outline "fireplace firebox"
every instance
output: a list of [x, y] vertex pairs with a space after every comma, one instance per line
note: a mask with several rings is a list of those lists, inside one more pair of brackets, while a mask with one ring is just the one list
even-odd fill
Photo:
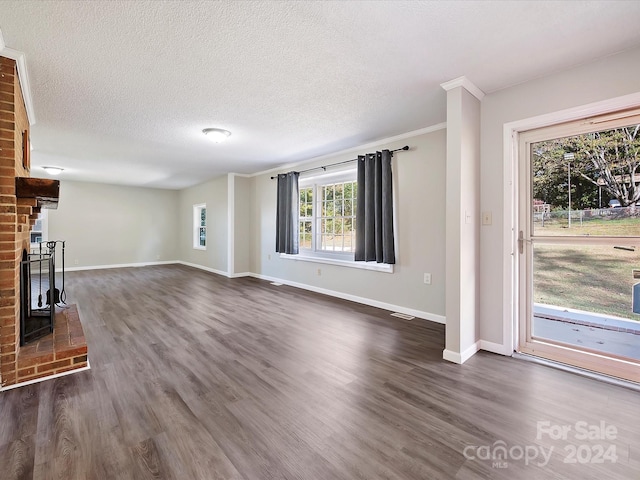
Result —
[[56, 295], [55, 280], [55, 268], [54, 263], [55, 249], [42, 251], [42, 247], [39, 253], [30, 254], [24, 249], [20, 272], [20, 297], [21, 301], [20, 330], [20, 345], [22, 346], [38, 339], [53, 332], [54, 327]]

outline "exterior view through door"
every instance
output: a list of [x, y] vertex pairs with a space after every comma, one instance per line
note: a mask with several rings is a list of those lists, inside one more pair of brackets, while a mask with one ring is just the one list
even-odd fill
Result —
[[525, 132], [520, 134], [520, 172], [519, 248], [520, 274], [519, 351], [636, 382], [640, 382], [640, 110], [620, 112]]

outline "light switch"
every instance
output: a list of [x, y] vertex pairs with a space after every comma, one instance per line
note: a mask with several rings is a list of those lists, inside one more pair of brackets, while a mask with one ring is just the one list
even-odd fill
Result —
[[482, 213], [482, 225], [491, 225], [492, 223], [492, 213], [491, 211], [487, 211]]

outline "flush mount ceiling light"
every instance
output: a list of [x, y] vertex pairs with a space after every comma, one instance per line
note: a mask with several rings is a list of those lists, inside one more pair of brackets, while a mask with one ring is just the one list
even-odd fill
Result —
[[59, 175], [64, 169], [59, 167], [49, 166], [46, 166], [42, 167], [48, 174], [53, 175]]
[[207, 128], [202, 131], [209, 138], [216, 143], [220, 143], [226, 140], [232, 133], [224, 129], [214, 128]]

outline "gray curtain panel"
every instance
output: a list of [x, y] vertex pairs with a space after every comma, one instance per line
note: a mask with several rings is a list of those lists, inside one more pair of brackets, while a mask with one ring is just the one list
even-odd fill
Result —
[[387, 264], [395, 264], [395, 254], [393, 220], [393, 203], [391, 163], [392, 155], [388, 149], [383, 151], [358, 157], [357, 182], [356, 239], [355, 261], [374, 261]]
[[279, 174], [277, 178], [277, 201], [276, 224], [276, 252], [288, 254], [299, 254], [299, 205], [298, 172], [289, 172], [285, 174]]

